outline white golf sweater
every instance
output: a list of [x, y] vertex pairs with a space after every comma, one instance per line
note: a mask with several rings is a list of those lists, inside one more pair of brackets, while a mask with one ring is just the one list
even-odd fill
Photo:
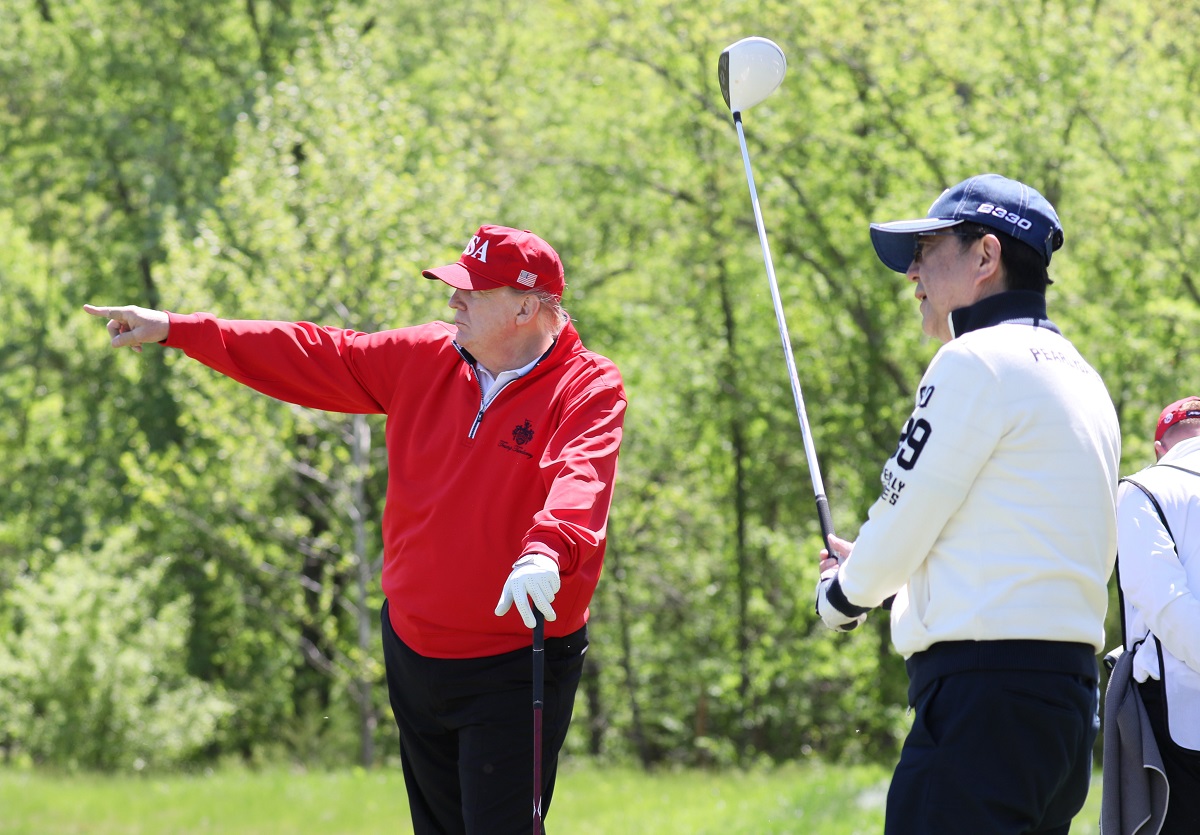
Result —
[[1134, 485], [1122, 482], [1118, 494], [1118, 533], [1119, 573], [1124, 599], [1127, 649], [1152, 630], [1162, 648], [1162, 669], [1155, 641], [1144, 641], [1134, 656], [1133, 678], [1141, 683], [1150, 677], [1163, 681], [1171, 738], [1179, 745], [1200, 751], [1200, 548], [1200, 475], [1184, 472], [1178, 466], [1200, 474], [1200, 438], [1190, 438], [1177, 443], [1154, 465], [1130, 477], [1153, 493], [1163, 511], [1169, 529], [1168, 533], [1148, 497]]
[[1021, 639], [1084, 643], [1101, 651], [1108, 582], [1116, 552], [1115, 500], [1120, 454], [1120, 434], [1115, 410], [1101, 377], [1045, 317], [1044, 297], [1035, 293], [1009, 291], [953, 313], [955, 337], [938, 351], [920, 382], [914, 409], [881, 476], [882, 494], [871, 508], [850, 556], [841, 566], [828, 598], [871, 609], [895, 593], [891, 622], [894, 646], [906, 658], [939, 642]]

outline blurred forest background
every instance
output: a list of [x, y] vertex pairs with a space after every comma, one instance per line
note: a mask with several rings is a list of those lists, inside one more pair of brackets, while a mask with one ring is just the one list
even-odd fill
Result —
[[879, 613], [850, 637], [827, 633], [811, 610], [820, 532], [735, 134], [715, 79], [720, 50], [746, 34], [769, 36], [790, 62], [784, 85], [744, 121], [817, 449], [838, 533], [855, 536], [935, 344], [921, 336], [913, 289], [874, 258], [867, 222], [922, 215], [942, 187], [990, 170], [1034, 184], [1059, 208], [1067, 238], [1051, 269], [1050, 314], [1106, 378], [1125, 428], [1124, 473], [1150, 462], [1152, 423], [1163, 404], [1197, 390], [1200, 246], [1200, 5], [1194, 0], [1048, 0], [1010, 4], [847, 0], [688, 2], [674, 0], [5, 0], [0, 18], [0, 763], [127, 771], [237, 762], [384, 763], [398, 756], [378, 643], [379, 520], [385, 482], [381, 419], [316, 413], [262, 398], [170, 350], [114, 351], [84, 302], [209, 311], [230, 318], [279, 318], [374, 330], [448, 317], [446, 288], [420, 278], [420, 269], [454, 260], [480, 222], [532, 228], [558, 248], [567, 268], [567, 304], [588, 347], [613, 358], [624, 372], [630, 404], [605, 572], [592, 608], [592, 642], [568, 752], [628, 763], [740, 765], [818, 757], [850, 762], [892, 758], [905, 729], [905, 672]]

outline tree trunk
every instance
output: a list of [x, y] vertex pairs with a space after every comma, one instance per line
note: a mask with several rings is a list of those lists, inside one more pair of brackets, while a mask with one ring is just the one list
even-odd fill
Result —
[[600, 687], [601, 677], [600, 664], [595, 654], [587, 654], [585, 661], [582, 684], [588, 709], [588, 751], [591, 756], [598, 757], [603, 753], [603, 739], [604, 731], [607, 726], [607, 718], [604, 711]]
[[362, 660], [356, 667], [355, 686], [360, 717], [361, 763], [366, 768], [372, 767], [375, 759], [375, 734], [377, 727], [377, 717], [372, 698], [372, 683], [364, 673], [366, 668], [365, 659], [370, 657], [373, 634], [374, 616], [369, 605], [369, 590], [373, 577], [367, 551], [366, 520], [370, 514], [366, 504], [366, 481], [371, 440], [370, 426], [365, 415], [354, 415], [352, 452], [353, 470], [351, 511], [354, 536], [354, 553], [357, 566], [358, 622], [358, 643]]
[[610, 534], [608, 545], [607, 560], [611, 566], [613, 586], [617, 597], [617, 617], [621, 648], [621, 665], [624, 672], [631, 713], [630, 735], [642, 766], [648, 769], [653, 763], [652, 756], [646, 741], [638, 696], [636, 678], [632, 656], [632, 639], [630, 633], [630, 623], [629, 602], [625, 593], [623, 573], [618, 561], [618, 551]]

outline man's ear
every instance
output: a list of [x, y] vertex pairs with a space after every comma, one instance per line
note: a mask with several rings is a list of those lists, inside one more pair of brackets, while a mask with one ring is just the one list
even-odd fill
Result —
[[521, 295], [521, 304], [517, 311], [517, 324], [525, 324], [532, 321], [536, 321], [540, 309], [541, 303], [535, 293], [526, 293]]
[[999, 239], [994, 235], [988, 234], [983, 236], [978, 252], [977, 271], [975, 280], [977, 284], [983, 284], [990, 283], [998, 279], [1003, 279], [1003, 264], [1001, 258], [1001, 245]]

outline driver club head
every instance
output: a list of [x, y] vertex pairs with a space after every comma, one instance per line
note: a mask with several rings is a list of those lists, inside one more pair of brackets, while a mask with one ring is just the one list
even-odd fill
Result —
[[722, 94], [727, 105], [735, 115], [759, 103], [773, 93], [783, 80], [786, 70], [786, 59], [780, 47], [772, 41], [763, 37], [753, 36], [738, 41], [726, 48], [719, 57], [718, 76]]

